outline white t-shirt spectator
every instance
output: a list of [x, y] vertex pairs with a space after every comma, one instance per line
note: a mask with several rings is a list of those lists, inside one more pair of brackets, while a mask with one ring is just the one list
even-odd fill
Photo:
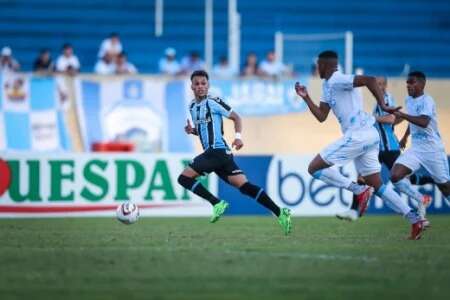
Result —
[[262, 61], [259, 67], [262, 72], [266, 75], [273, 76], [279, 76], [283, 75], [286, 71], [287, 69], [285, 65], [279, 62], [275, 61], [270, 62], [266, 60], [265, 60], [263, 61]]
[[99, 60], [96, 64], [94, 69], [95, 73], [103, 75], [110, 75], [115, 73], [116, 69], [116, 67], [114, 63], [108, 63], [103, 60]]
[[80, 68], [80, 64], [78, 58], [74, 55], [68, 57], [64, 55], [60, 55], [57, 60], [56, 66], [56, 70], [60, 72], [64, 72], [67, 71], [68, 68], [71, 67], [76, 70], [79, 70]]
[[117, 65], [116, 68], [116, 73], [119, 74], [134, 74], [138, 73], [138, 72], [137, 68], [131, 63], [127, 62], [125, 64], [121, 65]]
[[167, 58], [163, 57], [165, 58], [161, 58], [159, 62], [159, 69], [160, 73], [171, 75], [175, 75], [179, 73], [181, 71], [181, 67], [179, 63], [175, 60], [170, 60], [170, 62]]
[[107, 52], [113, 55], [117, 55], [121, 53], [123, 49], [121, 42], [113, 43], [110, 38], [108, 38], [102, 41], [98, 55], [99, 58], [103, 57]]

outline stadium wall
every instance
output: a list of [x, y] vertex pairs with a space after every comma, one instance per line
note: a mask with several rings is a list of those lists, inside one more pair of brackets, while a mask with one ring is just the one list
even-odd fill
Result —
[[[135, 154], [107, 154], [89, 153], [81, 154], [65, 153], [58, 154], [10, 153], [1, 155], [6, 162], [0, 161], [1, 184], [0, 197], [0, 217], [26, 217], [113, 216], [119, 203], [131, 200], [141, 208], [141, 214], [145, 216], [210, 216], [211, 208], [208, 203], [182, 188], [177, 182], [178, 175], [191, 158], [192, 154], [161, 154], [157, 155]], [[307, 172], [307, 167], [312, 155], [276, 155], [274, 156], [237, 156], [236, 160], [251, 181], [265, 188], [268, 194], [281, 206], [291, 208], [295, 216], [330, 216], [349, 207], [352, 196], [348, 191], [337, 189], [313, 178]], [[268, 214], [255, 201], [244, 196], [220, 180], [214, 174], [201, 179], [203, 184], [220, 198], [230, 201], [230, 215], [251, 215]], [[421, 188], [423, 192], [433, 195], [434, 201], [428, 211], [432, 213], [450, 213], [450, 204], [432, 184]], [[368, 213], [391, 213], [379, 198], [374, 197], [370, 203]], [[341, 174], [354, 178], [356, 173], [352, 164], [340, 169]], [[384, 168], [384, 176], [388, 175]], [[409, 201], [405, 196], [403, 201]]]

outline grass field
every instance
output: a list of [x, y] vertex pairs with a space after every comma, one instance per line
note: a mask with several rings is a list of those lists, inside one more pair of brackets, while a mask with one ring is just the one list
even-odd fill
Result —
[[329, 218], [295, 218], [293, 235], [284, 237], [274, 219], [267, 217], [226, 217], [216, 224], [209, 224], [206, 218], [143, 218], [136, 225], [126, 226], [108, 218], [0, 220], [0, 299], [65, 299], [320, 299], [450, 299], [450, 216], [434, 216], [430, 218], [433, 226], [420, 241], [404, 240], [410, 228], [400, 217], [377, 217], [371, 216], [353, 224]]

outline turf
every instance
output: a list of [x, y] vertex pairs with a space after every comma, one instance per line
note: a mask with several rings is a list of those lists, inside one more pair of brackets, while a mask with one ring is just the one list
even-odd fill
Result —
[[446, 216], [432, 216], [432, 227], [419, 242], [404, 240], [410, 228], [400, 217], [386, 217], [371, 216], [352, 224], [329, 218], [296, 218], [292, 236], [285, 237], [272, 217], [225, 217], [215, 224], [209, 224], [206, 218], [143, 218], [136, 225], [127, 226], [107, 218], [0, 220], [0, 299], [7, 299], [210, 299], [407, 299], [450, 299], [450, 218]]

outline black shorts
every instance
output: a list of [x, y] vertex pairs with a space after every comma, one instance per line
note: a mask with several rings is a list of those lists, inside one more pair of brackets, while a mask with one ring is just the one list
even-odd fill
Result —
[[189, 166], [190, 167], [199, 174], [203, 175], [208, 174], [212, 172], [216, 173], [220, 178], [227, 181], [227, 177], [240, 174], [244, 174], [237, 165], [234, 160], [233, 156], [229, 150], [223, 149], [207, 149], [207, 150], [193, 159]]
[[384, 164], [389, 168], [387, 169], [391, 170], [395, 162], [400, 155], [402, 153], [399, 151], [380, 151], [379, 154], [379, 162]]

